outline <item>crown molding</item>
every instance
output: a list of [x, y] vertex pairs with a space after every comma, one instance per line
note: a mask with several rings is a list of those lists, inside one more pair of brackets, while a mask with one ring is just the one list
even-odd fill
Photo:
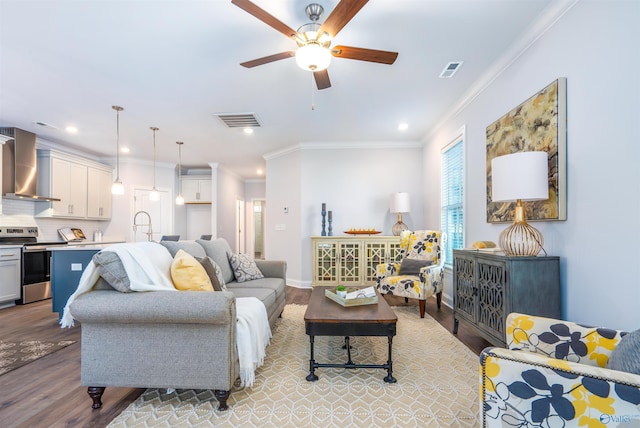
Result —
[[463, 96], [448, 113], [446, 113], [425, 137], [423, 143], [434, 137], [439, 130], [453, 117], [457, 115], [467, 107], [483, 92], [550, 29], [571, 9], [581, 0], [553, 0], [495, 62], [480, 76]]

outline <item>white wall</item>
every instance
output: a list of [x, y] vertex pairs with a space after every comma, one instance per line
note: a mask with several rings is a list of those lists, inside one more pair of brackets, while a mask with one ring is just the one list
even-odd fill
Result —
[[[275, 157], [267, 157], [267, 196], [266, 259], [273, 258], [272, 252], [288, 261], [288, 284], [309, 287], [312, 279], [312, 260], [311, 237], [321, 235], [322, 228], [321, 203], [327, 203], [327, 211], [333, 211], [333, 236], [344, 236], [343, 232], [351, 228], [374, 228], [386, 235], [391, 235], [391, 228], [396, 221], [396, 214], [389, 214], [389, 194], [400, 191], [411, 193], [411, 213], [402, 217], [409, 228], [431, 227], [423, 221], [423, 193], [421, 148], [419, 144], [408, 145], [376, 144], [364, 143], [359, 144], [303, 144], [300, 148]], [[286, 230], [276, 230], [276, 225], [284, 226]], [[289, 213], [283, 213], [286, 206]], [[325, 229], [328, 234], [328, 220]]]
[[236, 200], [244, 200], [244, 182], [242, 178], [226, 169], [219, 167], [212, 173], [216, 175], [216, 180], [211, 183], [216, 183], [217, 189], [217, 199], [213, 201], [212, 209], [216, 210], [217, 232], [217, 238], [224, 238], [229, 244], [234, 251], [238, 251], [235, 248], [237, 226], [236, 228]]
[[[562, 312], [564, 318], [588, 324], [633, 329], [640, 328], [640, 262], [640, 228], [638, 224], [640, 208], [640, 113], [640, 51], [638, 43], [640, 39], [640, 1], [596, 1], [584, 0], [579, 2], [462, 110], [452, 117], [425, 143], [424, 158], [426, 183], [438, 182], [440, 149], [453, 139], [461, 126], [466, 125], [466, 193], [465, 204], [466, 244], [479, 240], [496, 240], [504, 225], [486, 224], [485, 181], [485, 127], [558, 77], [567, 77], [568, 110], [567, 177], [567, 220], [559, 222], [536, 222], [535, 226], [543, 232], [547, 253], [561, 257]], [[439, 184], [425, 186], [425, 200], [439, 201]], [[426, 222], [435, 222], [440, 213], [432, 207], [425, 212]], [[449, 279], [445, 293], [451, 294], [451, 283]]]

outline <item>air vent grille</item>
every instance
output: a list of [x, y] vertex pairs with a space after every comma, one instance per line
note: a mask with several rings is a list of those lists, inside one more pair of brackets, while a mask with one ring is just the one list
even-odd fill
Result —
[[454, 76], [454, 75], [463, 63], [462, 61], [457, 61], [455, 62], [449, 62], [445, 67], [441, 73], [439, 77], [442, 78], [450, 78]]
[[227, 127], [232, 128], [262, 127], [255, 113], [214, 113]]

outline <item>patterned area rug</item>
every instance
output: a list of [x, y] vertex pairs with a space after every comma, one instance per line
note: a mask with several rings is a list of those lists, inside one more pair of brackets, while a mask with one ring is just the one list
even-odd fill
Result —
[[[108, 427], [171, 427], [175, 426], [208, 427], [422, 427], [429, 426], [478, 427], [479, 358], [427, 314], [421, 320], [416, 307], [393, 307], [399, 318], [393, 345], [393, 374], [398, 383], [385, 384], [386, 369], [350, 369], [322, 368], [315, 370], [320, 379], [312, 383], [305, 380], [309, 370], [309, 339], [306, 335], [303, 316], [307, 306], [287, 305], [277, 325], [263, 366], [256, 370], [256, 381], [251, 388], [233, 388], [228, 402], [230, 407], [226, 412], [216, 411], [217, 402], [210, 390], [178, 390], [168, 395], [164, 389], [148, 389], [112, 422]], [[387, 339], [378, 337], [356, 337], [351, 340], [353, 362], [363, 364], [379, 364], [387, 361]], [[316, 362], [346, 362], [346, 351], [342, 348], [344, 337], [315, 337]]]
[[20, 367], [59, 350], [76, 342], [74, 341], [64, 341], [52, 342], [33, 340], [31, 341], [12, 342], [10, 341], [0, 341], [0, 375]]

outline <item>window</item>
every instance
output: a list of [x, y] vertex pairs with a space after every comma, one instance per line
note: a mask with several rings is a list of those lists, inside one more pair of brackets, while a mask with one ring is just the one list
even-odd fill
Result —
[[453, 262], [453, 258], [452, 253], [453, 249], [461, 249], [464, 245], [464, 211], [463, 206], [464, 196], [463, 141], [465, 141], [462, 134], [442, 150], [441, 155], [441, 229], [447, 234], [445, 249], [445, 265], [451, 266]]

